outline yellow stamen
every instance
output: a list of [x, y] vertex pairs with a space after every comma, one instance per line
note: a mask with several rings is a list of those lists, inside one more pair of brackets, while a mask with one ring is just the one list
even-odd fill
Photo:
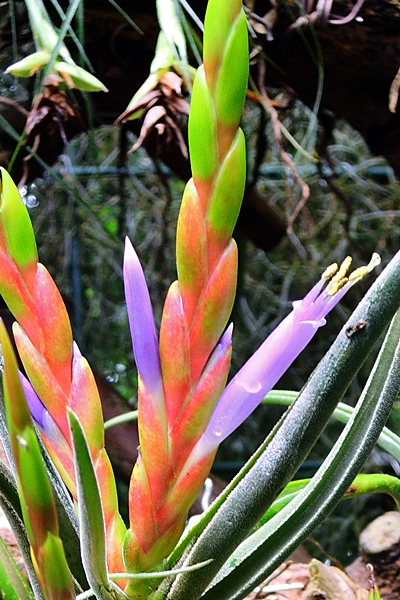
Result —
[[350, 281], [354, 281], [356, 279], [360, 279], [373, 270], [376, 266], [380, 264], [381, 260], [380, 256], [376, 253], [373, 253], [370, 262], [365, 266], [360, 267], [355, 270], [350, 274], [349, 279]]
[[337, 268], [331, 270], [331, 279], [326, 290], [327, 294], [331, 296], [335, 295], [343, 286], [348, 280], [346, 276], [352, 260], [352, 259], [349, 255], [341, 264], [339, 269], [336, 264], [329, 267], [324, 273], [324, 275], [328, 273], [332, 266]]
[[333, 296], [334, 295], [348, 282], [349, 278], [347, 277], [343, 277], [339, 280], [332, 280], [329, 284], [329, 289], [327, 289], [327, 292], [329, 296]]
[[336, 274], [333, 278], [331, 283], [336, 283], [338, 282], [346, 276], [350, 267], [352, 261], [352, 257], [348, 256], [347, 256], [342, 263], [337, 273]]
[[326, 291], [329, 296], [333, 296], [348, 282], [354, 283], [359, 280], [374, 269], [381, 261], [380, 256], [374, 252], [368, 265], [357, 268], [352, 273], [347, 276], [347, 273], [352, 261], [351, 257], [347, 257], [342, 263], [339, 269], [337, 271], [337, 265], [332, 265], [326, 269], [322, 277], [329, 280], [329, 273], [334, 274], [327, 286]]
[[330, 280], [335, 274], [338, 270], [338, 266], [335, 262], [327, 267], [321, 276], [321, 279], [326, 280]]

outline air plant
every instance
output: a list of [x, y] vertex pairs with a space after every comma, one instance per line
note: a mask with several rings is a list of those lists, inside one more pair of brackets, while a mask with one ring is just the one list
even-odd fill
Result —
[[[239, 0], [210, 0], [204, 26], [204, 57], [194, 80], [189, 121], [189, 149], [193, 174], [184, 191], [177, 227], [177, 279], [168, 290], [158, 335], [145, 276], [131, 242], [126, 240], [124, 262], [125, 295], [139, 382], [138, 396], [139, 456], [133, 468], [129, 491], [129, 526], [125, 525], [119, 513], [114, 474], [104, 446], [104, 428], [100, 400], [91, 369], [73, 339], [66, 308], [50, 275], [39, 262], [30, 218], [8, 173], [1, 169], [0, 242], [0, 292], [17, 321], [12, 330], [25, 375], [19, 372], [5, 328], [0, 330], [4, 359], [3, 377], [5, 409], [0, 420], [3, 442], [9, 453], [11, 468], [0, 466], [0, 502], [14, 526], [22, 548], [35, 598], [164, 599], [240, 599], [275, 568], [344, 495], [379, 437], [400, 387], [399, 352], [399, 316], [394, 316], [400, 305], [400, 254], [395, 257], [377, 280], [289, 410], [231, 484], [193, 527], [186, 528], [188, 510], [208, 475], [219, 444], [251, 413], [325, 322], [325, 318], [350, 287], [380, 263], [376, 254], [368, 265], [349, 273], [350, 259], [328, 268], [304, 299], [295, 302], [293, 310], [226, 386], [230, 364], [232, 328], [229, 322], [236, 289], [237, 247], [232, 237], [245, 185], [245, 140], [239, 125], [247, 86], [248, 56], [246, 19]], [[367, 385], [339, 440], [314, 478], [293, 490], [286, 487], [324, 428], [359, 367], [392, 319], [392, 323]], [[398, 500], [398, 482], [385, 487], [378, 475], [364, 490], [386, 489]], [[265, 514], [284, 487], [286, 500], [273, 513]], [[0, 588], [15, 581], [15, 569], [10, 567]]]
[[[6, 72], [21, 77], [29, 77], [41, 69], [45, 69], [45, 77], [52, 73], [57, 75], [60, 82], [64, 81], [70, 89], [74, 88], [84, 91], [107, 91], [104, 85], [91, 73], [76, 64], [63, 41], [71, 22], [78, 7], [78, 3], [73, 3], [65, 16], [63, 12], [63, 32], [57, 32], [42, 1], [43, 0], [26, 0], [26, 5], [36, 48], [35, 52], [25, 57], [8, 67]], [[72, 29], [69, 30], [81, 53], [82, 48]]]

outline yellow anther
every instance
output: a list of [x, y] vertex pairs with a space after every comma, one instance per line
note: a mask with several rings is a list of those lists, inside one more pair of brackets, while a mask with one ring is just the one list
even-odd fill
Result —
[[326, 280], [330, 280], [335, 274], [338, 270], [339, 267], [338, 266], [335, 262], [327, 267], [321, 276], [321, 279]]
[[341, 280], [342, 279], [346, 277], [352, 261], [352, 258], [349, 256], [347, 256], [342, 263], [338, 271], [332, 280], [332, 283], [340, 282]]
[[342, 277], [341, 279], [337, 280], [336, 279], [331, 281], [327, 289], [327, 293], [329, 296], [333, 296], [349, 281], [349, 277]]
[[356, 279], [360, 279], [370, 272], [370, 268], [369, 270], [367, 266], [361, 266], [353, 271], [349, 276], [349, 280], [351, 280], [352, 281]]
[[380, 264], [381, 260], [380, 256], [376, 253], [373, 253], [370, 262], [365, 266], [360, 267], [355, 270], [350, 274], [349, 279], [351, 281], [360, 279], [373, 270], [376, 266]]
[[343, 261], [340, 267], [335, 263], [327, 267], [321, 277], [328, 282], [326, 289], [327, 296], [334, 296], [347, 282], [351, 282], [353, 284], [375, 268], [381, 261], [380, 256], [374, 252], [368, 265], [357, 268], [351, 274], [347, 276], [348, 271], [352, 262], [352, 258], [349, 256]]

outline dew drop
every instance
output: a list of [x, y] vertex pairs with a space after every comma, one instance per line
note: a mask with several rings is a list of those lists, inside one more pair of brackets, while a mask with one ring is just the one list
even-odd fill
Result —
[[240, 382], [241, 387], [247, 392], [251, 394], [254, 394], [260, 391], [262, 386], [260, 382], [258, 381], [253, 381], [255, 382], [245, 383]]
[[39, 202], [36, 196], [32, 194], [28, 194], [26, 197], [26, 201], [25, 201], [27, 208], [36, 208], [39, 204]]

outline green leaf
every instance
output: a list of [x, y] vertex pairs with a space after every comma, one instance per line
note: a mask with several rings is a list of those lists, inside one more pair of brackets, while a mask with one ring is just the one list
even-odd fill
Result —
[[83, 91], [95, 92], [100, 91], [107, 92], [108, 90], [100, 80], [84, 69], [74, 64], [67, 63], [63, 61], [56, 61], [54, 67], [65, 79], [68, 85], [69, 78], [72, 82], [74, 87]]
[[173, 569], [165, 571], [156, 571], [145, 573], [146, 572], [134, 573], [114, 573], [110, 574], [110, 579], [135, 579], [139, 580], [144, 579], [149, 579], [151, 580], [159, 578], [170, 577], [181, 573], [194, 571], [202, 568], [211, 562], [211, 559], [198, 564], [178, 569]]
[[[60, 537], [63, 541], [65, 553], [71, 572], [82, 588], [88, 587], [81, 560], [78, 532], [78, 522], [75, 510], [69, 494], [60, 476], [39, 437], [41, 452], [52, 487], [55, 501], [59, 525]], [[15, 517], [9, 510], [8, 515], [9, 523], [18, 518], [17, 528], [22, 526], [22, 511], [15, 479], [8, 467], [0, 460], [0, 504], [5, 511], [1, 498], [15, 510]], [[0, 391], [0, 432], [1, 442], [6, 451], [8, 459], [13, 461], [10, 441], [5, 422], [5, 409], [3, 400]], [[25, 539], [28, 550], [28, 556], [30, 562], [29, 545], [25, 534]], [[27, 562], [27, 556], [24, 556], [25, 565]]]
[[48, 63], [50, 59], [50, 53], [45, 50], [36, 52], [25, 57], [21, 60], [11, 65], [6, 69], [5, 73], [10, 73], [16, 76], [23, 77], [28, 77], [34, 74], [38, 70]]
[[55, 502], [59, 527], [59, 535], [63, 542], [65, 555], [71, 572], [76, 582], [80, 585], [82, 589], [86, 589], [88, 584], [82, 562], [80, 551], [79, 528], [78, 521], [74, 505], [62, 479], [39, 437], [39, 442], [43, 459], [49, 479], [51, 483]]
[[[387, 427], [385, 425], [378, 439], [377, 444], [384, 450], [389, 453], [400, 463], [400, 437]], [[273, 390], [266, 395], [262, 403], [271, 404], [275, 404], [289, 406], [296, 400], [299, 394], [298, 392], [283, 390]], [[354, 408], [340, 401], [332, 414], [332, 417], [341, 423], [346, 424], [352, 416]]]
[[32, 592], [18, 567], [15, 562], [2, 538], [0, 536], [0, 597], [6, 600], [33, 600], [34, 597]]
[[11, 527], [17, 541], [20, 552], [23, 559], [25, 568], [28, 574], [31, 585], [34, 591], [35, 599], [38, 600], [45, 600], [42, 590], [38, 581], [37, 576], [32, 561], [29, 540], [22, 520], [13, 507], [4, 496], [0, 492], [0, 506], [4, 513]]
[[187, 62], [187, 55], [186, 42], [180, 19], [178, 18], [177, 7], [174, 0], [156, 0], [157, 15], [161, 30], [163, 32], [171, 51], [177, 60], [179, 60], [186, 64]]
[[219, 239], [228, 241], [232, 235], [240, 209], [244, 191], [246, 176], [246, 159], [245, 140], [242, 130], [239, 129], [227, 154], [218, 172], [209, 203], [207, 215], [207, 220], [214, 235]]
[[[25, 528], [22, 519], [22, 511], [18, 495], [15, 479], [5, 464], [1, 460], [0, 465], [0, 506], [5, 515], [16, 538], [21, 555], [24, 561], [25, 568], [29, 576], [30, 582], [34, 590], [36, 600], [44, 600], [42, 593], [32, 562], [29, 542]], [[3, 416], [4, 408], [2, 400], [0, 403], [0, 424], [3, 424]], [[5, 433], [2, 431], [2, 441]], [[0, 430], [4, 429], [1, 426]]]
[[[207, 72], [210, 77], [209, 84], [213, 94], [216, 79], [221, 60], [234, 20], [241, 9], [242, 4], [240, 0], [209, 0], [204, 23], [203, 56], [204, 64], [206, 64]], [[246, 41], [247, 39], [247, 30], [246, 32]], [[248, 60], [248, 54], [245, 59]]]
[[94, 596], [100, 600], [115, 600], [116, 596], [126, 598], [125, 594], [109, 579], [107, 570], [106, 557], [106, 550], [105, 527], [99, 488], [90, 453], [83, 429], [75, 413], [69, 411], [68, 415], [74, 451], [74, 460], [78, 501], [81, 548], [82, 559], [87, 579]]
[[[256, 524], [282, 489], [290, 480], [308, 454], [355, 375], [400, 305], [400, 253], [397, 253], [361, 302], [331, 348], [316, 368], [298, 398], [255, 454], [230, 485], [227, 491], [228, 496], [223, 505], [214, 516], [189, 553], [183, 565], [194, 564], [213, 557], [213, 563], [196, 573], [179, 575], [172, 587], [168, 598], [191, 600], [199, 597], [225, 561]], [[346, 327], [361, 319], [366, 321], [367, 326], [349, 339], [345, 333]]]
[[[248, 49], [247, 28], [246, 18], [243, 11], [240, 12], [230, 31], [224, 50], [224, 54], [221, 63], [217, 78], [215, 92], [215, 103], [218, 121], [233, 128], [237, 127], [241, 117], [247, 88], [249, 67]], [[232, 79], [232, 73], [236, 74]]]
[[[343, 500], [357, 496], [372, 493], [385, 493], [391, 496], [400, 507], [400, 480], [396, 477], [380, 473], [378, 474], [367, 474], [357, 475], [343, 496]], [[311, 479], [304, 479], [290, 482], [272, 504], [257, 525], [257, 529], [277, 514], [295, 498], [297, 497], [300, 491], [304, 489]]]

